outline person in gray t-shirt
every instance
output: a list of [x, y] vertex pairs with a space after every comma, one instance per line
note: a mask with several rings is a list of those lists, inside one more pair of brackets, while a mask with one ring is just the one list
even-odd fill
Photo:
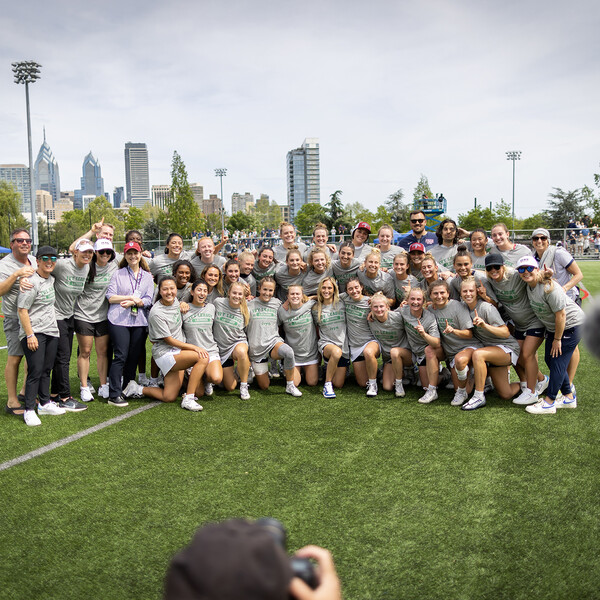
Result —
[[394, 257], [393, 270], [391, 273], [395, 288], [395, 297], [397, 305], [401, 305], [405, 300], [411, 288], [417, 287], [419, 283], [417, 279], [413, 275], [409, 274], [409, 254], [403, 251]]
[[198, 242], [196, 252], [189, 259], [192, 265], [198, 274], [208, 265], [214, 265], [220, 269], [221, 269], [227, 260], [223, 257], [215, 253], [215, 245], [212, 239], [208, 237], [203, 237]]
[[303, 262], [301, 254], [299, 250], [292, 250], [288, 252], [286, 263], [278, 265], [275, 271], [275, 278], [277, 286], [277, 296], [283, 303], [287, 298], [287, 290], [292, 285], [302, 285], [305, 275], [301, 268]]
[[314, 296], [317, 292], [319, 284], [325, 277], [329, 277], [333, 275], [331, 264], [331, 260], [326, 251], [322, 248], [315, 248], [307, 255], [307, 269], [302, 284], [304, 291], [307, 296]]
[[469, 277], [475, 278], [481, 299], [492, 304], [497, 307], [498, 301], [491, 283], [485, 275], [485, 272], [478, 271], [473, 268], [472, 258], [465, 246], [460, 246], [454, 258], [453, 268], [456, 274], [449, 282], [451, 291], [451, 297], [456, 300], [461, 300], [460, 289], [460, 285], [463, 280]]
[[515, 267], [520, 258], [526, 256], [530, 256], [531, 250], [526, 246], [511, 242], [508, 229], [504, 223], [498, 223], [491, 228], [491, 235], [494, 245], [489, 252], [494, 253], [499, 253], [503, 257], [505, 266]]
[[256, 282], [259, 283], [262, 278], [268, 276], [274, 276], [277, 265], [274, 261], [274, 255], [273, 248], [264, 245], [258, 252], [256, 261], [253, 268], [252, 273]]
[[183, 250], [183, 239], [179, 234], [171, 233], [166, 240], [165, 254], [157, 255], [148, 262], [150, 270], [157, 283], [163, 275], [172, 275], [172, 266], [179, 260], [189, 260], [192, 254]]
[[339, 292], [342, 293], [346, 291], [346, 284], [349, 279], [357, 275], [361, 264], [362, 263], [354, 258], [354, 246], [349, 242], [343, 242], [339, 248], [338, 259], [332, 261], [332, 265], [333, 274], [338, 285]]
[[364, 270], [359, 270], [357, 275], [363, 287], [363, 291], [366, 295], [373, 296], [376, 292], [381, 292], [387, 297], [391, 304], [395, 296], [395, 286], [391, 275], [380, 269], [381, 260], [381, 256], [378, 249], [374, 249], [366, 254], [364, 262]]
[[282, 223], [280, 226], [280, 236], [282, 241], [281, 245], [274, 246], [273, 250], [274, 252], [274, 258], [280, 263], [286, 263], [287, 254], [290, 249], [295, 249], [299, 250], [302, 259], [307, 248], [307, 245], [300, 241], [296, 241], [297, 234], [294, 225], [287, 223]]
[[378, 232], [378, 246], [381, 256], [381, 260], [380, 267], [390, 272], [392, 271], [393, 263], [395, 256], [403, 252], [403, 250], [398, 246], [392, 245], [394, 236], [394, 229], [389, 225], [382, 225]]

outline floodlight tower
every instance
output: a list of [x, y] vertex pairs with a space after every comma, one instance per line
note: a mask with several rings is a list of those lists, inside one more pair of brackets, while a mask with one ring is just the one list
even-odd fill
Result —
[[522, 151], [507, 151], [506, 154], [507, 160], [511, 160], [513, 164], [513, 169], [512, 192], [512, 226], [513, 242], [515, 237], [515, 162], [520, 159]]
[[221, 200], [222, 204], [221, 207], [221, 211], [222, 231], [226, 230], [225, 229], [224, 224], [224, 214], [225, 210], [224, 208], [223, 189], [223, 177], [227, 175], [227, 168], [216, 168], [215, 171], [215, 176], [220, 178], [221, 194]]
[[34, 179], [32, 153], [29, 90], [29, 84], [36, 81], [41, 77], [39, 76], [41, 65], [33, 61], [12, 62], [12, 68], [14, 75], [14, 82], [18, 84], [25, 84], [28, 140], [29, 166], [30, 189], [31, 227], [32, 250], [35, 250], [38, 244], [38, 232], [36, 214], [36, 196], [34, 186]]

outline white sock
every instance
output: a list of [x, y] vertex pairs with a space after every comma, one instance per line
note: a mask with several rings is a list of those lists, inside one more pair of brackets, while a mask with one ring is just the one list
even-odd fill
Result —
[[432, 391], [437, 391], [437, 386], [429, 385], [427, 389], [427, 390]]
[[482, 391], [475, 390], [474, 392], [474, 396], [478, 398], [483, 398], [484, 396], [484, 392]]
[[368, 379], [368, 384], [371, 385], [375, 384], [375, 385], [377, 384], [377, 380], [375, 379]]

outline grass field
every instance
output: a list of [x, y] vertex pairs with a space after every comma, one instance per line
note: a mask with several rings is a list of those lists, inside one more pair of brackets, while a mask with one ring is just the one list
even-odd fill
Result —
[[[204, 413], [192, 414], [174, 405], [161, 405], [0, 473], [3, 503], [0, 532], [3, 566], [0, 572], [0, 599], [65, 598], [160, 599], [164, 572], [172, 554], [189, 541], [197, 525], [234, 516], [280, 518], [290, 531], [290, 551], [311, 542], [331, 548], [342, 580], [345, 599], [483, 598], [498, 599], [599, 598], [600, 582], [598, 494], [600, 487], [600, 412], [596, 399], [598, 362], [583, 350], [577, 381], [579, 409], [539, 418], [491, 394], [486, 408], [468, 414], [450, 406], [451, 392], [445, 391], [440, 400], [426, 407], [415, 402], [420, 392], [411, 387], [403, 400], [382, 392], [377, 399], [366, 399], [363, 390], [349, 384], [332, 400], [325, 400], [318, 390], [307, 390], [300, 400], [285, 395], [279, 381], [266, 393], [252, 389], [252, 400], [243, 403], [236, 394], [217, 393], [215, 399], [203, 401]], [[2, 414], [1, 463], [146, 403], [134, 400], [128, 409], [116, 409], [96, 400], [85, 413], [43, 418], [43, 427], [27, 428], [17, 418]], [[600, 263], [583, 263], [584, 282], [592, 294], [600, 294]], [[6, 391], [3, 386], [0, 403], [5, 404]]]

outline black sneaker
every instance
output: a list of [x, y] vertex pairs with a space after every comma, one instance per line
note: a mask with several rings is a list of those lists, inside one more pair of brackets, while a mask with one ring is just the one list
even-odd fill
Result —
[[109, 398], [108, 400], [108, 404], [111, 405], [118, 407], [125, 407], [129, 405], [129, 404], [126, 399], [122, 396], [115, 398]]
[[56, 402], [58, 406], [65, 409], [65, 411], [70, 412], [79, 412], [87, 410], [88, 406], [80, 402], [76, 401], [72, 396], [64, 400], [60, 399]]

